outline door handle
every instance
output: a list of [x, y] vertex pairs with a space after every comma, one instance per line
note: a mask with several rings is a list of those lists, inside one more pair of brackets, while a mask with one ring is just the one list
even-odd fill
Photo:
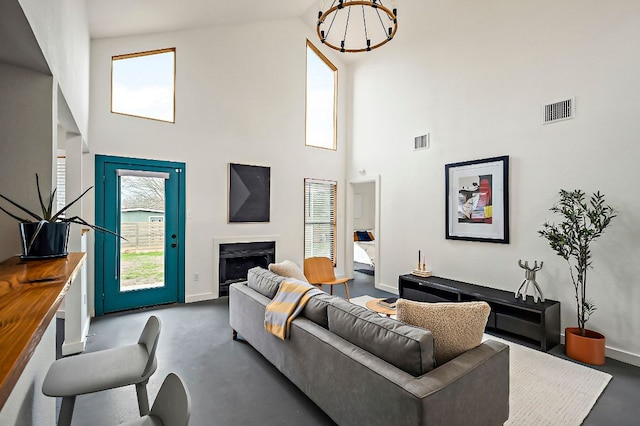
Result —
[[174, 239], [177, 238], [176, 234], [172, 234], [171, 237], [172, 238]]
[[173, 248], [177, 247], [177, 244], [176, 243], [172, 243], [171, 246]]

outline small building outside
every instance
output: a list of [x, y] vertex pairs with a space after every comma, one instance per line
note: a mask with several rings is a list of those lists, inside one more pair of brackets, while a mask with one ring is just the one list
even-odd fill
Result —
[[155, 209], [135, 208], [131, 208], [127, 209], [122, 209], [121, 214], [121, 219], [122, 223], [137, 222], [164, 222], [164, 211]]
[[164, 211], [156, 209], [136, 208], [130, 208], [121, 210], [121, 226], [120, 233], [126, 240], [121, 242], [121, 251], [124, 253], [134, 253], [156, 251], [162, 251], [164, 248]]

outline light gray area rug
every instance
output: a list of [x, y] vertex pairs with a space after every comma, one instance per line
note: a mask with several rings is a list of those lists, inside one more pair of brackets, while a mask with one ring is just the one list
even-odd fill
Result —
[[[561, 425], [563, 426], [580, 425], [612, 378], [609, 374], [550, 355], [546, 353], [485, 334], [484, 339], [498, 340], [510, 346], [510, 418], [504, 425], [515, 426]], [[367, 295], [351, 299], [352, 303], [362, 306], [373, 297]]]

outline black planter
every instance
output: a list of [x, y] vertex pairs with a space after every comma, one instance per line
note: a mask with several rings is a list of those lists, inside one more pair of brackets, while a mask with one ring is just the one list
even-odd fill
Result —
[[70, 224], [66, 222], [46, 222], [39, 231], [29, 250], [29, 244], [40, 223], [21, 223], [20, 226], [23, 249], [22, 259], [35, 259], [65, 257], [68, 253], [67, 248]]

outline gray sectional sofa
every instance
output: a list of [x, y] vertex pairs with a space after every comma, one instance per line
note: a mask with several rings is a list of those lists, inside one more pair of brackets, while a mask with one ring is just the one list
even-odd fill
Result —
[[293, 321], [289, 339], [284, 342], [264, 330], [265, 309], [284, 278], [261, 268], [254, 268], [249, 271], [247, 282], [231, 284], [229, 296], [230, 325], [234, 331], [234, 339], [239, 334], [277, 368], [339, 425], [501, 425], [509, 418], [509, 346], [490, 340], [437, 367], [433, 358], [433, 337], [429, 331], [386, 318], [336, 297], [324, 294], [311, 298], [301, 315]]

